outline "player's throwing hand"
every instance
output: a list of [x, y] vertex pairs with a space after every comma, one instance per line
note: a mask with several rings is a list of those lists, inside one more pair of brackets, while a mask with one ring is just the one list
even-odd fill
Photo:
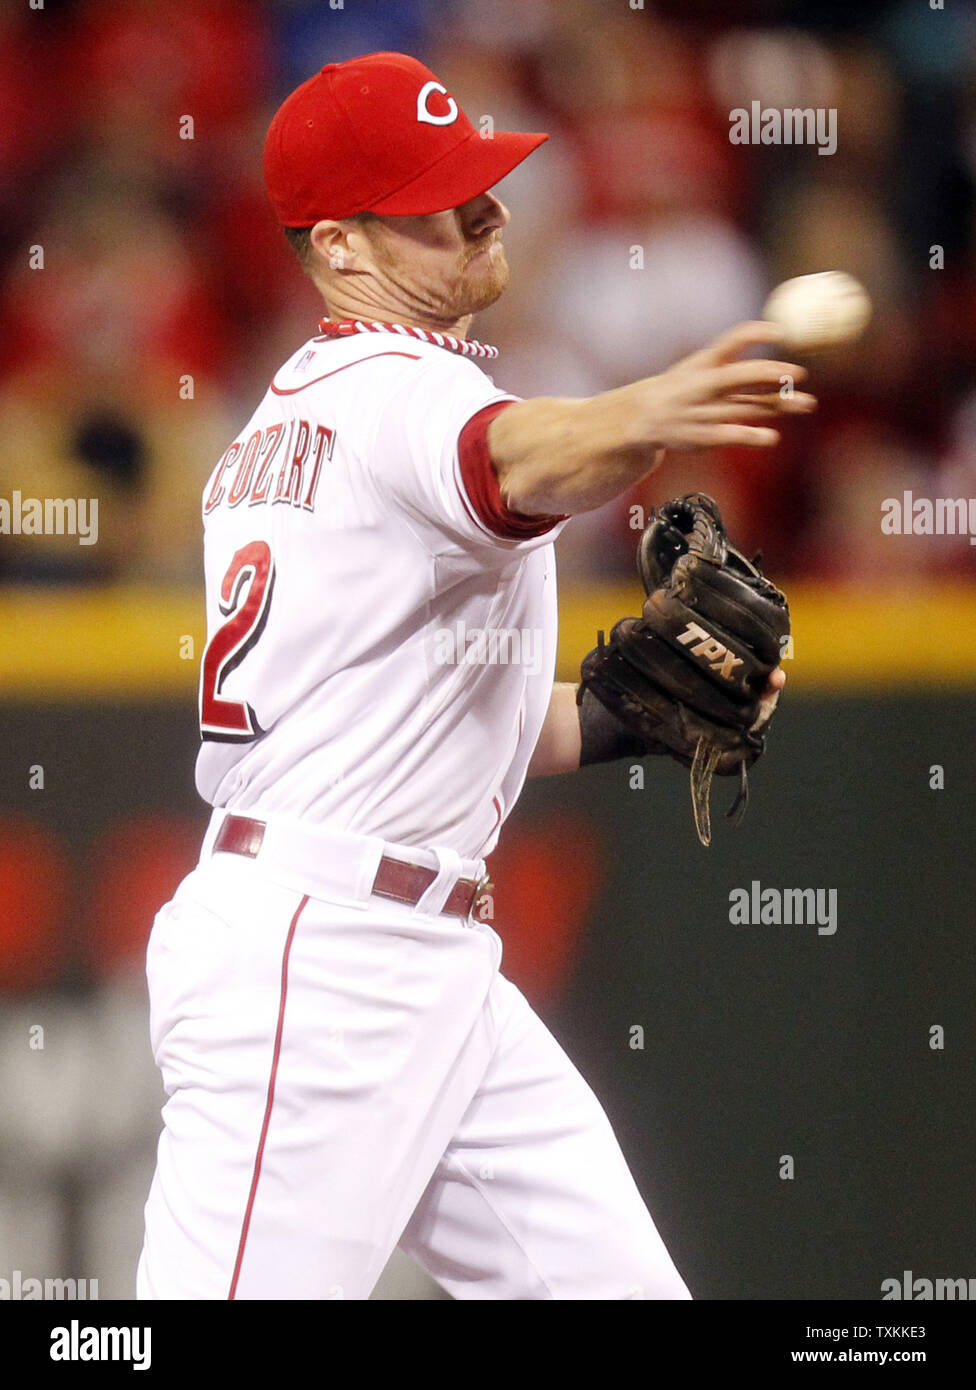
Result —
[[683, 450], [727, 446], [770, 447], [780, 440], [776, 429], [760, 423], [788, 414], [807, 413], [816, 408], [816, 397], [793, 389], [809, 375], [799, 364], [761, 358], [742, 359], [742, 354], [751, 347], [780, 341], [783, 333], [775, 324], [757, 321], [740, 323], [700, 351], [687, 356], [662, 373], [635, 384], [634, 391], [642, 405], [642, 424], [651, 445], [663, 449]]

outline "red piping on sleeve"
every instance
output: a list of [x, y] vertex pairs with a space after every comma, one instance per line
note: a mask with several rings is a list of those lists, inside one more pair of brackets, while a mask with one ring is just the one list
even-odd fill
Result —
[[470, 515], [472, 510], [483, 526], [495, 535], [503, 539], [520, 540], [543, 535], [568, 517], [549, 515], [528, 516], [509, 509], [501, 496], [498, 479], [493, 467], [487, 441], [488, 427], [497, 414], [516, 402], [510, 400], [497, 402], [482, 409], [468, 420], [461, 432], [458, 443], [458, 456], [463, 487], [461, 496]]

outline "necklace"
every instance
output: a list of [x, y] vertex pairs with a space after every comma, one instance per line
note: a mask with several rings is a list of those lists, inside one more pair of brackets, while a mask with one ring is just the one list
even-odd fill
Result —
[[346, 320], [338, 321], [322, 318], [318, 325], [320, 333], [325, 337], [334, 338], [356, 334], [382, 332], [393, 333], [422, 340], [466, 356], [492, 358], [498, 357], [498, 349], [491, 345], [413, 326], [373, 321]]

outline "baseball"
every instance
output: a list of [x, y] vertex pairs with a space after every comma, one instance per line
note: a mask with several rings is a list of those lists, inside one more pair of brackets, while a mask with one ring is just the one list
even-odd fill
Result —
[[786, 334], [785, 347], [803, 353], [818, 352], [852, 342], [861, 336], [872, 315], [871, 300], [864, 286], [852, 276], [842, 271], [828, 271], [793, 278], [781, 283], [770, 295], [764, 308], [764, 318], [779, 325]]

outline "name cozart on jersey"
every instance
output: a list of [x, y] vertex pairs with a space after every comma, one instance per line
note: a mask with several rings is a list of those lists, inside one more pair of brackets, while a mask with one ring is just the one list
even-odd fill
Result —
[[217, 464], [203, 497], [208, 644], [201, 665], [198, 791], [212, 805], [259, 817], [276, 815], [410, 845], [443, 845], [473, 859], [488, 854], [521, 788], [548, 706], [554, 674], [557, 620], [553, 541], [568, 518], [523, 518], [509, 511], [500, 498], [485, 439], [490, 419], [512, 402], [469, 357], [437, 345], [419, 330], [313, 337], [279, 371], [254, 415]]

